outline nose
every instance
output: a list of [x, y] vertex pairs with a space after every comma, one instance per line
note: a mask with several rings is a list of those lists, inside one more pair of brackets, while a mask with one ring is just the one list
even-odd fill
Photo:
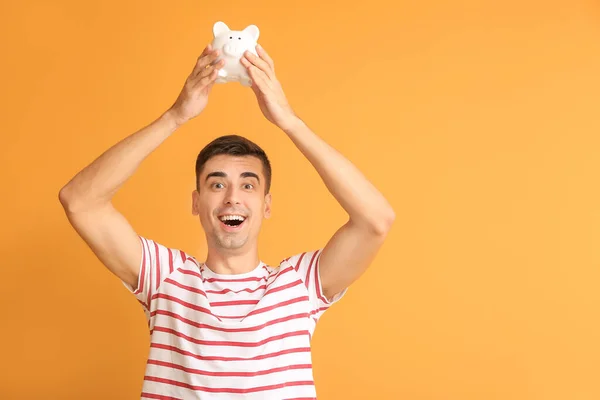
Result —
[[227, 204], [240, 204], [239, 193], [237, 189], [233, 186], [229, 186], [229, 187], [226, 192], [224, 199], [224, 203]]

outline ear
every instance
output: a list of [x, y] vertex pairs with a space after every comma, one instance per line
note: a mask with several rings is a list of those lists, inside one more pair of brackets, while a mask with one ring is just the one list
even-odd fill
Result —
[[269, 219], [271, 216], [271, 206], [272, 200], [271, 193], [268, 193], [265, 197], [265, 208], [264, 215], [265, 219]]
[[230, 30], [229, 27], [223, 22], [221, 21], [219, 21], [215, 23], [213, 27], [213, 34], [215, 38], [222, 33], [231, 31]]
[[199, 213], [196, 207], [196, 204], [199, 194], [195, 189], [192, 193], [192, 215], [195, 216], [199, 215]]
[[259, 36], [259, 30], [257, 26], [255, 25], [249, 25], [242, 31], [248, 34], [254, 41], [257, 41]]

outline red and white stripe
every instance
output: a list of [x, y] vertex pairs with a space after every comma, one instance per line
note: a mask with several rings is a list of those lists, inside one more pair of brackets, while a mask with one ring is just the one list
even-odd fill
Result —
[[133, 288], [124, 283], [142, 305], [147, 317], [151, 335], [151, 341], [141, 398], [156, 399], [315, 399], [316, 395], [313, 379], [310, 342], [317, 321], [326, 309], [341, 298], [345, 291], [328, 300], [323, 296], [319, 279], [319, 258], [321, 250], [302, 253], [283, 260], [278, 267], [271, 267], [261, 262], [252, 272], [236, 275], [218, 275], [183, 251], [172, 249], [140, 236], [143, 251], [138, 288]]

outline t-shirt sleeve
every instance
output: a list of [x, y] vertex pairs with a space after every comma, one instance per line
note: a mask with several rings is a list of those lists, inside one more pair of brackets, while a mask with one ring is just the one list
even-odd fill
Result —
[[287, 262], [296, 270], [308, 291], [309, 299], [312, 308], [311, 312], [313, 318], [317, 319], [332, 305], [338, 301], [343, 297], [347, 290], [346, 288], [329, 299], [324, 296], [321, 283], [319, 270], [320, 266], [319, 261], [323, 248], [318, 250], [300, 253], [284, 260], [282, 263]]
[[187, 259], [192, 258], [184, 252], [173, 248], [169, 248], [154, 241], [138, 235], [142, 245], [142, 257], [139, 269], [138, 283], [136, 289], [126, 283], [122, 282], [127, 289], [134, 294], [137, 299], [142, 305], [146, 311], [150, 311], [152, 300], [164, 280], [175, 270], [183, 265]]

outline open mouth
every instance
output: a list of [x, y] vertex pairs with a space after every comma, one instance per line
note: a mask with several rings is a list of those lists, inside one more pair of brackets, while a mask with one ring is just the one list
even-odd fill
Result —
[[223, 215], [225, 216], [220, 216], [219, 219], [224, 226], [225, 227], [231, 229], [235, 229], [241, 227], [241, 225], [245, 222], [246, 218], [246, 217], [239, 215]]

